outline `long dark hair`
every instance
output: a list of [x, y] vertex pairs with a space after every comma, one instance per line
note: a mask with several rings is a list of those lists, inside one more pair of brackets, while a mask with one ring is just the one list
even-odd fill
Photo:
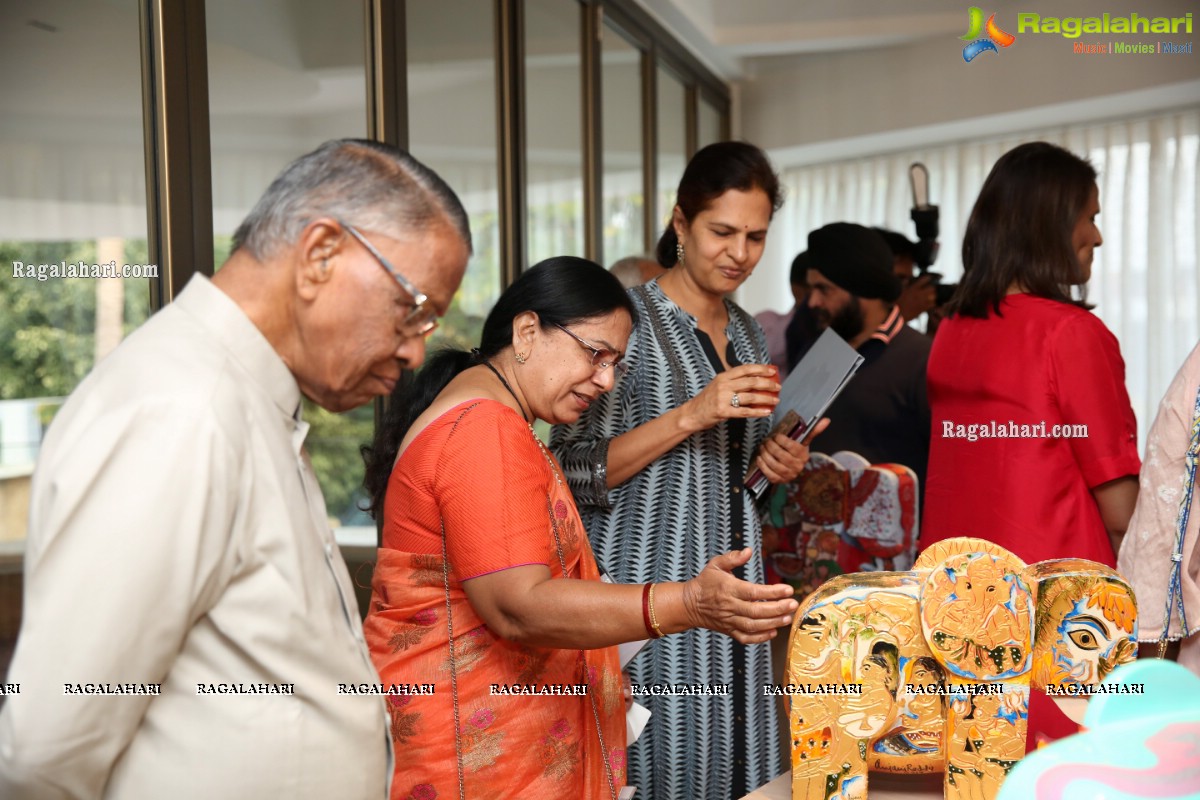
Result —
[[[1074, 229], [1089, 200], [1098, 174], [1089, 162], [1060, 147], [1044, 142], [1031, 142], [1012, 149], [997, 161], [984, 183], [967, 223], [962, 252], [964, 275], [947, 311], [984, 319], [991, 312], [997, 313], [1010, 285], [1019, 283], [1032, 295], [1087, 308], [1084, 275], [1072, 242]], [[1072, 286], [1081, 285], [1079, 301], [1072, 297]]]
[[[677, 189], [676, 202], [685, 218], [689, 223], [728, 190], [749, 191], [756, 188], [762, 190], [768, 197], [773, 213], [781, 207], [783, 199], [778, 177], [765, 153], [759, 148], [746, 142], [726, 141], [711, 144], [696, 152], [686, 167]], [[669, 269], [676, 264], [678, 239], [673, 223], [669, 222], [656, 247], [655, 255], [661, 265]]]
[[519, 276], [501, 295], [485, 320], [477, 354], [446, 347], [433, 354], [414, 378], [398, 385], [391, 395], [386, 413], [376, 429], [373, 444], [360, 448], [365, 464], [364, 487], [370, 500], [367, 510], [376, 520], [381, 516], [388, 483], [400, 445], [413, 423], [456, 376], [468, 368], [498, 354], [512, 344], [512, 326], [516, 316], [527, 311], [536, 312], [543, 330], [558, 325], [564, 326], [599, 317], [623, 309], [636, 321], [634, 307], [617, 278], [593, 261], [567, 256], [560, 256], [544, 260]]

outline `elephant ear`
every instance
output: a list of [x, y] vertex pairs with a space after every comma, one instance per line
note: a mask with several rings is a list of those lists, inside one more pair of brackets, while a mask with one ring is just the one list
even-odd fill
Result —
[[1037, 563], [1026, 569], [1027, 580], [1035, 588], [1037, 606], [1035, 628], [1033, 686], [1040, 688], [1066, 684], [1098, 684], [1120, 665], [1136, 658], [1138, 625], [1136, 600], [1133, 590], [1120, 574], [1105, 564], [1082, 559], [1057, 559]]
[[[995, 545], [973, 539], [955, 539], [940, 543], [958, 551], [932, 565], [924, 575], [920, 598], [920, 608], [922, 631], [933, 654], [952, 676], [971, 681], [999, 681], [1017, 679], [1030, 671], [1033, 641], [1034, 595], [1026, 579], [1026, 565], [1020, 559]], [[928, 548], [918, 561], [926, 559], [934, 548]], [[972, 547], [977, 542], [988, 546], [980, 550]]]
[[970, 537], [957, 537], [936, 542], [924, 550], [917, 558], [913, 566], [913, 570], [926, 570], [931, 569], [952, 556], [967, 553], [987, 553], [1008, 558], [1019, 564], [1024, 568], [1025, 564], [1016, 556], [999, 545], [986, 540]]

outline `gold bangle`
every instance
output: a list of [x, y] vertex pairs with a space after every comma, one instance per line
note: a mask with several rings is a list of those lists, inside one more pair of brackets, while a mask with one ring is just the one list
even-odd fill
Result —
[[650, 620], [657, 638], [660, 638], [664, 635], [657, 620], [654, 608], [654, 593], [655, 585], [651, 583], [648, 594], [648, 604]]

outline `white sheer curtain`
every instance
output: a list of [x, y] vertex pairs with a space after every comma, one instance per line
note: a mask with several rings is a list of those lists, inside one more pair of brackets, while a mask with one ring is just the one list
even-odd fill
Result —
[[790, 299], [787, 289], [788, 265], [795, 254], [805, 249], [808, 232], [831, 221], [851, 221], [890, 228], [916, 239], [910, 217], [909, 164], [918, 160], [929, 168], [931, 201], [940, 207], [941, 251], [935, 267], [949, 283], [961, 275], [961, 243], [966, 221], [985, 176], [999, 156], [1021, 142], [1039, 140], [1051, 141], [1089, 158], [1099, 173], [1101, 213], [1097, 220], [1105, 243], [1096, 253], [1088, 297], [1098, 315], [1118, 337], [1127, 370], [1127, 385], [1138, 420], [1141, 444], [1166, 387], [1200, 335], [1200, 109], [1193, 108], [1136, 119], [1056, 128], [996, 139], [979, 140], [783, 170], [782, 176], [788, 197], [772, 226], [770, 249], [760, 268], [767, 278], [745, 288], [741, 300], [752, 314]]

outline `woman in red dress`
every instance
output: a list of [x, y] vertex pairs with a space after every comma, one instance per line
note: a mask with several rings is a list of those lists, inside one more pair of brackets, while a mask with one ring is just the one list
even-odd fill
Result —
[[1072, 291], [1089, 281], [1094, 251], [1103, 241], [1094, 218], [1100, 211], [1095, 169], [1086, 161], [1057, 146], [1038, 141], [1018, 146], [1000, 158], [984, 183], [969, 220], [963, 244], [964, 277], [933, 344], [926, 375], [933, 423], [921, 547], [952, 536], [978, 536], [1007, 548], [1028, 563], [1063, 557], [1086, 558], [1112, 566], [1136, 499], [1138, 466], [1135, 419], [1124, 383], [1125, 369], [1116, 338]]
[[527, 270], [503, 293], [485, 322], [480, 349], [469, 353], [450, 350], [434, 355], [410, 387], [396, 396], [367, 456], [367, 485], [374, 513], [383, 513], [383, 534], [364, 631], [388, 701], [395, 757], [392, 799], [544, 797], [616, 800], [625, 778], [625, 712], [616, 644], [704, 626], [745, 642], [767, 641], [796, 607], [789, 587], [748, 585], [729, 574], [751, 557], [749, 550], [717, 556], [697, 577], [685, 583], [612, 585], [601, 582], [590, 545], [558, 463], [532, 431], [533, 420], [570, 424], [601, 394], [611, 389], [632, 329], [632, 306], [620, 283], [603, 268], [583, 259], [560, 256]]

